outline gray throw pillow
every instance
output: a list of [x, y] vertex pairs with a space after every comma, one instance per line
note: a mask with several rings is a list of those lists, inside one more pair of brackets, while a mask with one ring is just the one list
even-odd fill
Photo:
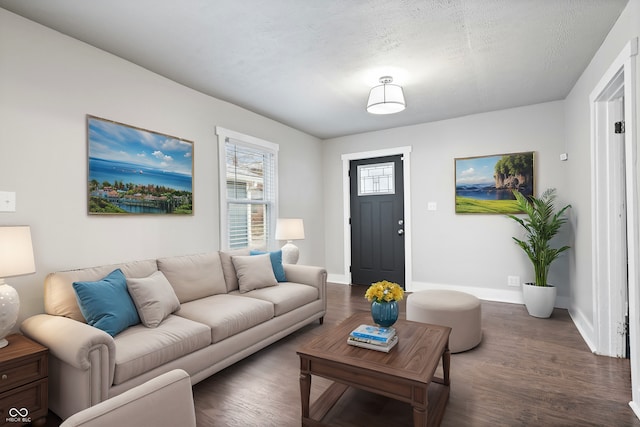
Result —
[[143, 278], [127, 278], [127, 287], [136, 307], [141, 320], [144, 325], [151, 328], [155, 328], [167, 317], [172, 313], [180, 308], [180, 303], [170, 283], [161, 271], [157, 271], [147, 277]]
[[273, 272], [270, 256], [268, 253], [263, 255], [245, 256], [232, 256], [232, 261], [234, 265], [238, 279], [239, 287], [239, 292], [244, 293], [256, 289], [277, 285], [278, 283]]

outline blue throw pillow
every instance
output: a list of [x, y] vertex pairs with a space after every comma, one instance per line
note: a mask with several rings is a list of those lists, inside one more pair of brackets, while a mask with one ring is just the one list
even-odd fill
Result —
[[269, 253], [273, 271], [277, 281], [280, 282], [285, 282], [287, 281], [282, 261], [282, 252], [281, 250], [270, 252], [259, 251], [255, 250], [251, 250], [249, 255], [259, 255]]
[[93, 282], [74, 282], [73, 287], [76, 294], [80, 310], [89, 325], [96, 327], [114, 336], [129, 327], [140, 323], [139, 315], [127, 289], [126, 279], [121, 270], [117, 269], [101, 280]]

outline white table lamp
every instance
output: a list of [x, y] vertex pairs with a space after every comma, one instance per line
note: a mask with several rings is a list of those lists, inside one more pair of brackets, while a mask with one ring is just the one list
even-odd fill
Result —
[[30, 226], [0, 226], [0, 348], [6, 347], [9, 343], [5, 338], [13, 328], [17, 320], [19, 309], [19, 297], [17, 291], [5, 282], [4, 278], [28, 274], [35, 272], [35, 267], [31, 237]]
[[287, 242], [282, 248], [282, 253], [283, 263], [292, 264], [296, 264], [299, 258], [299, 249], [291, 242], [294, 240], [300, 240], [305, 238], [304, 231], [303, 220], [298, 218], [279, 218], [277, 220], [275, 236], [276, 240], [286, 240]]

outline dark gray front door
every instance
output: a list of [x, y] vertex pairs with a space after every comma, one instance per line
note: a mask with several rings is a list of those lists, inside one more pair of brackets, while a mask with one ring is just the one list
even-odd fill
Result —
[[350, 161], [351, 215], [351, 280], [353, 284], [368, 284], [383, 280], [395, 282], [404, 286], [405, 280], [404, 223], [404, 213], [403, 170], [402, 155], [355, 160]]

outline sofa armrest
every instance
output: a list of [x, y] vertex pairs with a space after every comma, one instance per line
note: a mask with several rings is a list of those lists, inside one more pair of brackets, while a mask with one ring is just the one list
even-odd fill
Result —
[[324, 303], [325, 309], [326, 311], [326, 290], [327, 272], [325, 268], [314, 266], [291, 264], [283, 264], [287, 281], [292, 282], [309, 285], [318, 288], [319, 292], [319, 297]]
[[326, 287], [326, 282], [327, 274], [326, 269], [320, 267], [303, 265], [289, 264], [283, 264], [287, 281], [314, 286], [318, 288], [322, 288]]
[[109, 334], [82, 322], [65, 317], [45, 314], [39, 314], [22, 321], [21, 331], [27, 336], [49, 348], [49, 408], [59, 416], [64, 419], [73, 414], [107, 399], [113, 382], [115, 367], [115, 342]]
[[60, 427], [82, 427], [141, 426], [145, 425], [157, 427], [172, 426], [196, 427], [196, 421], [190, 377], [184, 370], [177, 369], [161, 375], [127, 391], [80, 412], [72, 416], [62, 423]]
[[[84, 323], [66, 317], [44, 314], [39, 314], [24, 320], [20, 327], [23, 334], [47, 347], [51, 355], [65, 363], [81, 370], [98, 369], [102, 371], [101, 379], [107, 374], [111, 384], [113, 380], [115, 365], [115, 343], [113, 339], [108, 333]], [[98, 352], [101, 357], [94, 357]], [[94, 366], [97, 362], [100, 366]]]

